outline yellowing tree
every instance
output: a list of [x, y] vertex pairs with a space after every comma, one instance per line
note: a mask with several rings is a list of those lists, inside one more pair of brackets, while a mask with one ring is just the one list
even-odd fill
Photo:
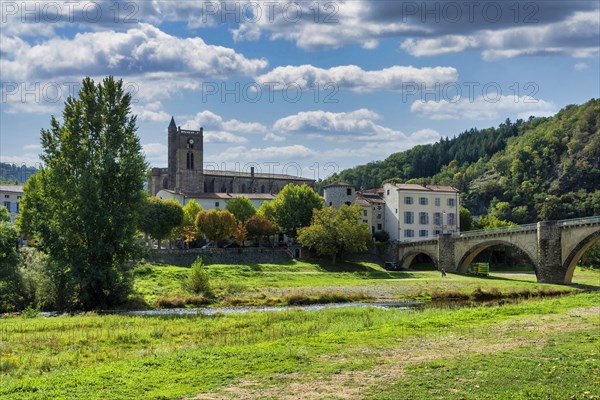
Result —
[[237, 225], [237, 221], [233, 214], [226, 210], [218, 210], [215, 209], [207, 211], [200, 211], [197, 216], [195, 223], [199, 233], [203, 234], [207, 238], [212, 241], [218, 246], [218, 242], [234, 235]]
[[368, 245], [371, 239], [371, 234], [367, 225], [360, 222], [361, 207], [344, 205], [338, 211], [331, 207], [314, 210], [311, 224], [307, 227], [299, 229], [298, 240], [301, 245], [313, 249], [321, 256], [331, 256], [335, 264], [337, 255], [347, 252], [364, 252], [368, 250]]

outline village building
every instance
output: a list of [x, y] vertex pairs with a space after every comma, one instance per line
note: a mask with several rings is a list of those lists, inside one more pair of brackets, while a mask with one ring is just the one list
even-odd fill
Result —
[[441, 234], [455, 234], [460, 232], [459, 217], [460, 198], [458, 189], [450, 186], [444, 186], [420, 184], [404, 184], [386, 183], [383, 188], [383, 198], [385, 202], [385, 221], [386, 230], [390, 236], [390, 240], [421, 240], [436, 237]]
[[11, 222], [14, 222], [17, 216], [20, 212], [20, 202], [23, 196], [23, 186], [19, 185], [0, 185], [0, 204], [7, 208], [10, 214]]

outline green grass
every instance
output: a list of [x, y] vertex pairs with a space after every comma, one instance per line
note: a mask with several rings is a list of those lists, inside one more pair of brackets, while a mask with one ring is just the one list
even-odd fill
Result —
[[414, 398], [419, 399], [442, 398], [523, 398], [558, 399], [599, 395], [600, 325], [597, 309], [589, 309], [600, 304], [600, 293], [596, 292], [546, 300], [526, 301], [513, 305], [446, 310], [402, 311], [373, 308], [333, 309], [315, 312], [297, 310], [212, 316], [154, 317], [91, 314], [50, 318], [5, 318], [0, 321], [0, 397], [12, 399], [139, 398], [155, 399], [223, 396], [227, 398], [278, 398], [321, 388], [312, 398], [340, 398], [338, 391], [356, 389], [360, 395], [380, 399]]
[[[346, 263], [333, 266], [326, 264], [292, 261], [285, 264], [273, 264], [231, 265], [215, 264], [206, 266], [214, 296], [213, 303], [217, 305], [279, 305], [292, 304], [287, 300], [302, 297], [322, 300], [327, 303], [327, 294], [335, 293], [343, 301], [374, 299], [386, 300], [411, 299], [471, 298], [479, 296], [483, 293], [495, 298], [550, 294], [554, 292], [573, 292], [600, 286], [600, 272], [578, 268], [574, 276], [575, 286], [537, 284], [533, 273], [510, 272], [492, 272], [491, 276], [486, 278], [454, 274], [450, 274], [443, 279], [437, 271], [390, 272], [373, 263]], [[199, 303], [196, 299], [189, 299], [181, 287], [181, 280], [189, 273], [190, 268], [144, 264], [135, 269], [135, 289], [150, 307], [156, 307], [158, 303], [192, 306]]]

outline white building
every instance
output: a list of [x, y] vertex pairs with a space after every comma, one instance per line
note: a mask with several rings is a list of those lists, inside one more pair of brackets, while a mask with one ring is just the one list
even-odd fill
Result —
[[16, 218], [20, 211], [20, 202], [22, 198], [23, 194], [23, 186], [17, 185], [0, 185], [0, 205], [6, 207], [10, 213], [11, 221], [14, 222]]
[[458, 233], [460, 229], [459, 222], [459, 191], [451, 186], [443, 186], [412, 184], [399, 184], [385, 183], [383, 190], [383, 197], [385, 201], [385, 230], [390, 234], [390, 240], [420, 240], [435, 237], [440, 234], [447, 233]]
[[188, 195], [183, 193], [167, 189], [162, 189], [155, 195], [164, 200], [173, 199], [179, 202], [183, 206], [187, 205], [191, 200], [195, 200], [204, 210], [219, 209], [224, 209], [228, 201], [243, 196], [247, 197], [251, 202], [253, 206], [257, 209], [266, 201], [272, 201], [275, 197], [275, 195], [267, 193], [249, 193], [245, 194], [239, 193], [204, 193], [192, 195]]

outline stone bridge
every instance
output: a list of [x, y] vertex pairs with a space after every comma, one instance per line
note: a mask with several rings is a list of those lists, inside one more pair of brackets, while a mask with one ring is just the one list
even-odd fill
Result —
[[488, 248], [500, 244], [512, 246], [520, 250], [528, 256], [536, 274], [538, 282], [566, 284], [571, 283], [574, 268], [586, 251], [600, 239], [600, 216], [557, 221], [543, 221], [536, 224], [523, 225], [514, 227], [485, 230], [469, 231], [457, 235], [443, 234], [438, 238], [422, 241], [396, 242], [394, 250], [395, 261], [403, 268], [408, 268], [418, 254], [427, 254], [438, 267], [450, 271], [465, 273], [477, 255]]

